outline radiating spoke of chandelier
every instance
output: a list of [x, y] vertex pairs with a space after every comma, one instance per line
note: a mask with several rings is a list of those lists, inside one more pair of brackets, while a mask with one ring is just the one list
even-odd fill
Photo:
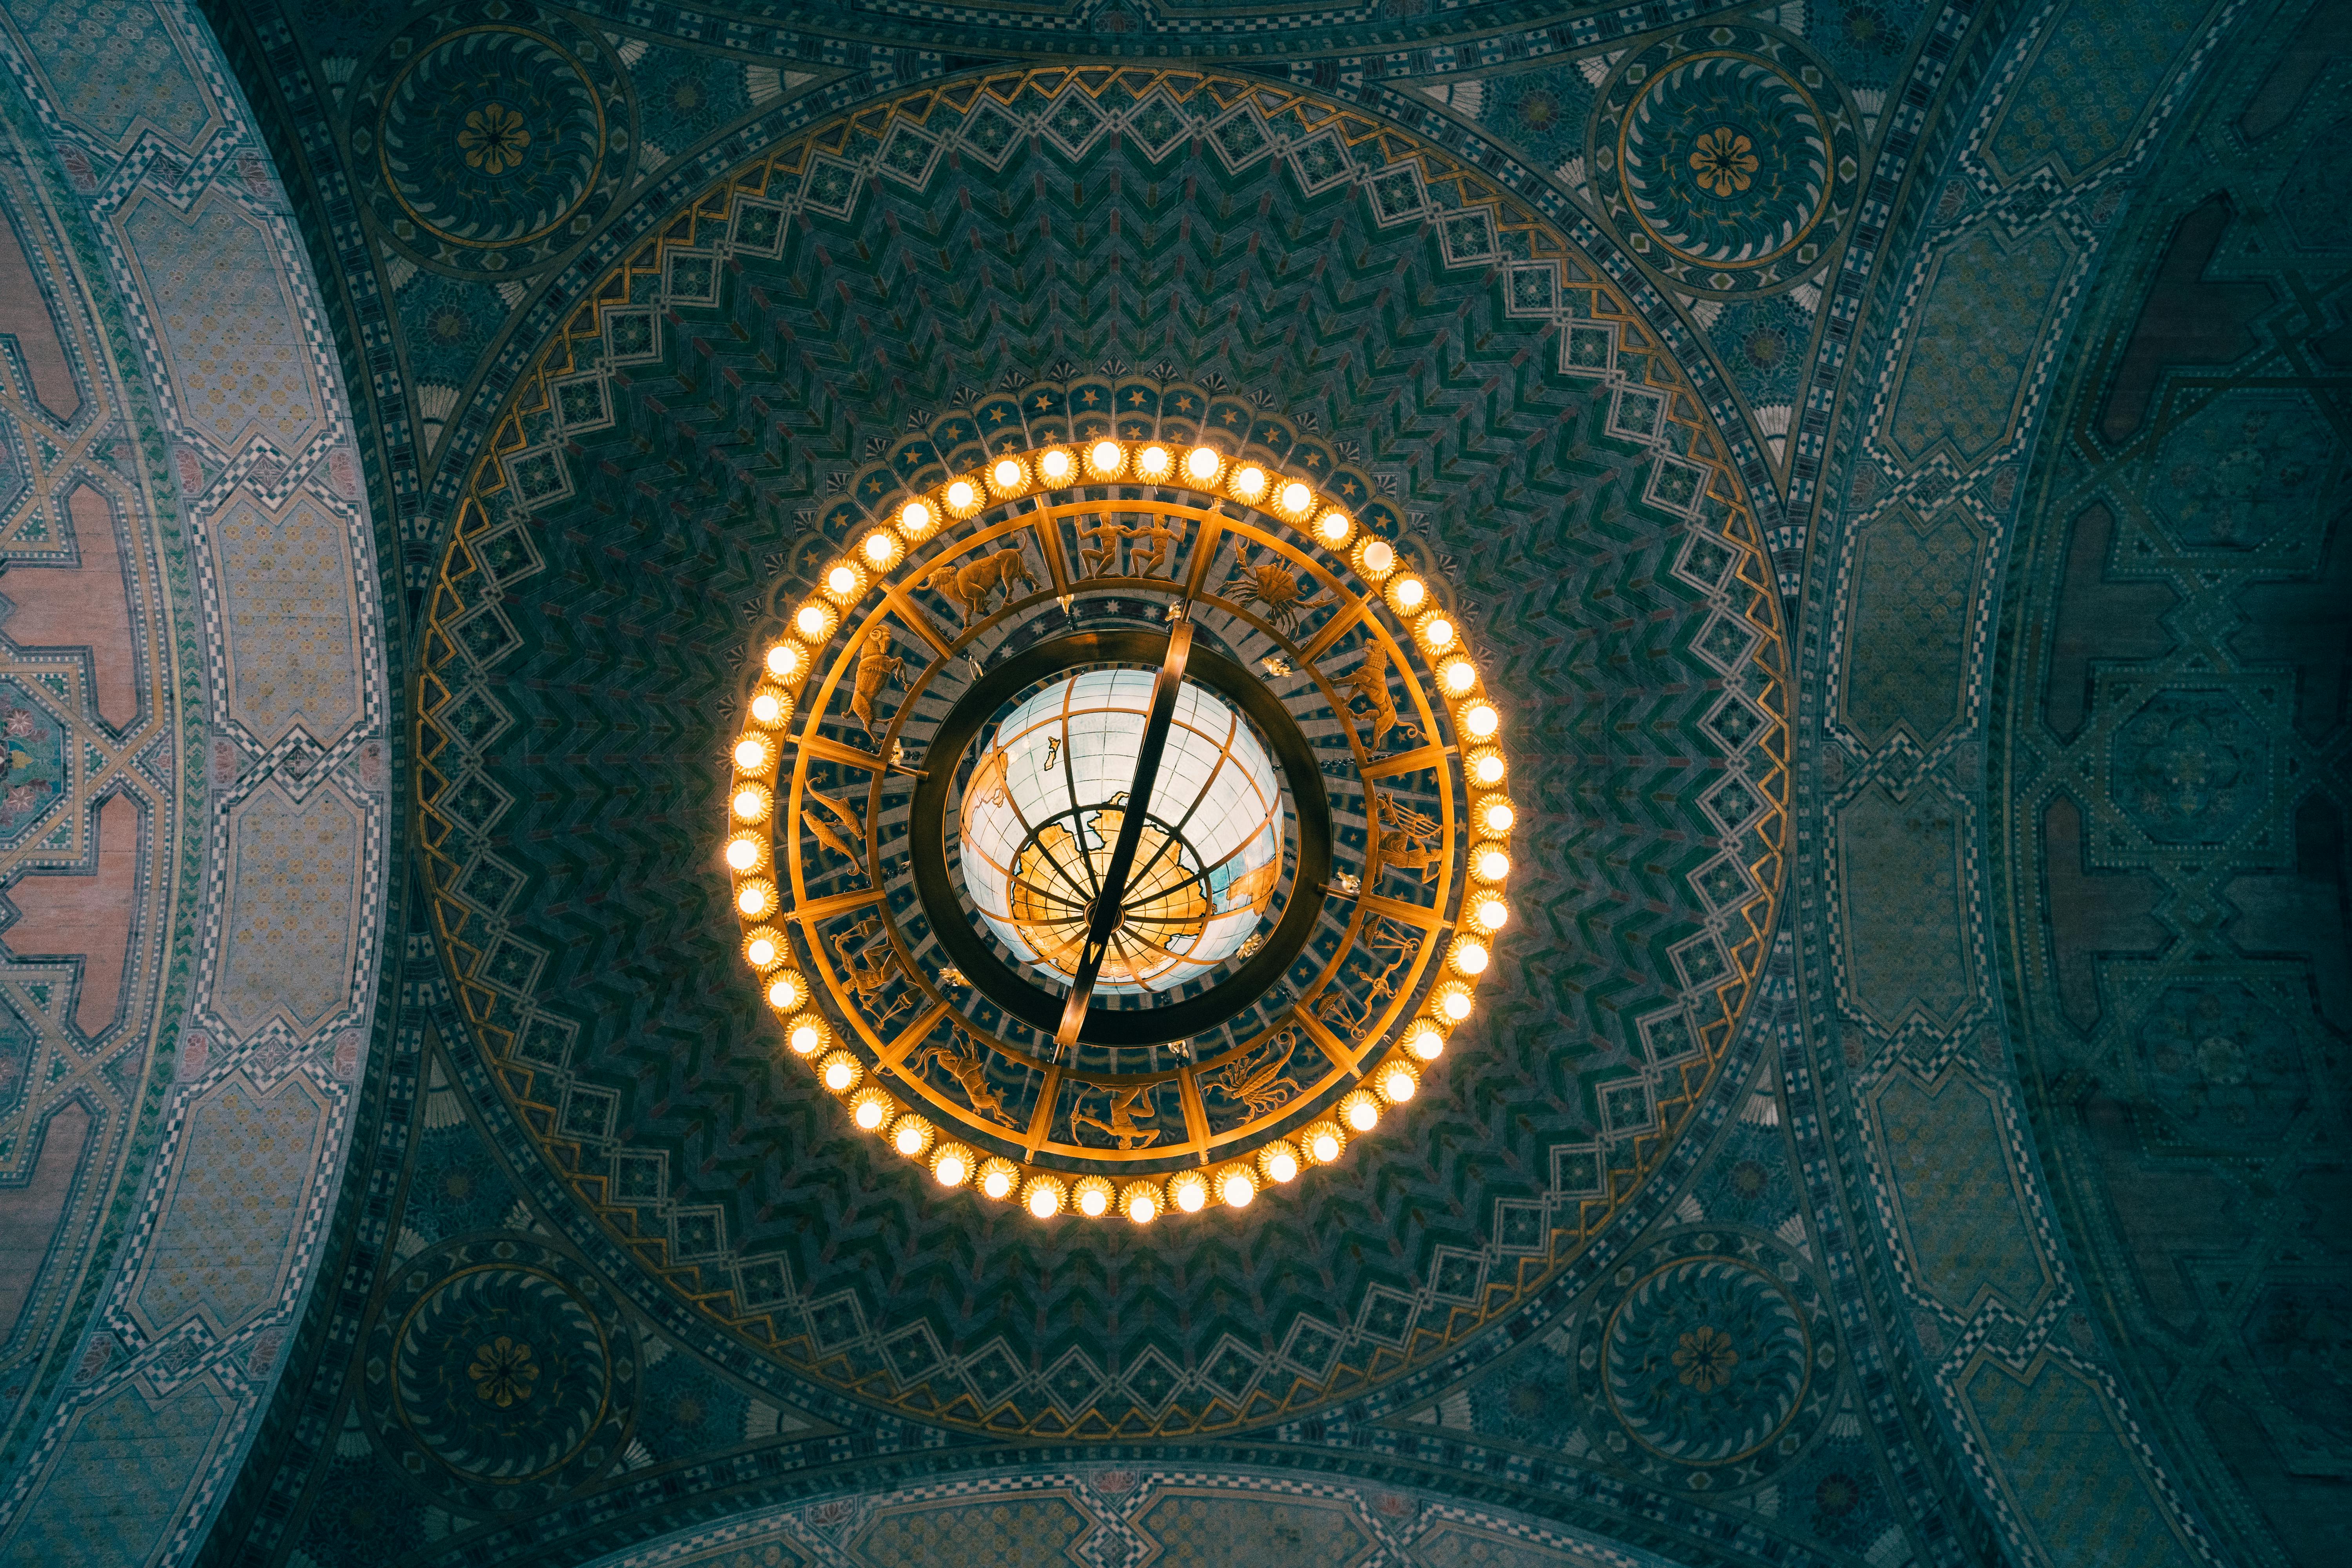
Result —
[[1163, 757], [1191, 647], [1192, 629], [1190, 620], [1180, 620], [1172, 626], [1156, 682], [1119, 831], [1108, 864], [1103, 868], [1101, 886], [1056, 1035], [1056, 1055], [1075, 1046], [1082, 1030], [1097, 976], [1120, 920], [1129, 875], [1139, 847], [1149, 805]]

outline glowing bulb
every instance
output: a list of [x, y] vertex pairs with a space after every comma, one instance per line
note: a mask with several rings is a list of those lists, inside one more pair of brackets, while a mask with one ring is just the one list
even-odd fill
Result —
[[1511, 863], [1508, 855], [1499, 847], [1486, 847], [1477, 851], [1474, 858], [1474, 874], [1483, 880], [1492, 882], [1501, 882], [1508, 878]]
[[1411, 574], [1396, 578], [1390, 585], [1390, 592], [1399, 610], [1409, 615], [1418, 609], [1427, 596], [1426, 584], [1420, 579]]
[[1473, 738], [1482, 741], [1491, 739], [1499, 730], [1499, 713], [1491, 704], [1481, 701], [1473, 703], [1463, 713], [1464, 727]]
[[768, 792], [757, 786], [747, 786], [739, 790], [732, 798], [731, 808], [738, 820], [755, 823], [764, 818], [767, 814], [770, 799]]
[[991, 476], [992, 487], [1001, 492], [1010, 492], [1022, 487], [1025, 476], [1021, 464], [1015, 458], [1006, 458], [994, 464]]
[[767, 1000], [772, 1008], [781, 1012], [796, 1011], [806, 1000], [805, 989], [796, 978], [787, 975], [772, 980], [767, 991]]
[[794, 1025], [788, 1034], [788, 1045], [795, 1055], [803, 1058], [812, 1055], [823, 1046], [824, 1038], [822, 1029], [813, 1022], [803, 1021]]
[[800, 650], [788, 644], [780, 643], [770, 646], [765, 658], [766, 667], [771, 676], [780, 680], [789, 680], [800, 671], [803, 659]]
[[1016, 1169], [1008, 1161], [992, 1157], [982, 1168], [980, 1178], [981, 1191], [992, 1200], [1003, 1201], [1013, 1194], [1016, 1183]]
[[1482, 787], [1492, 788], [1503, 783], [1507, 773], [1507, 761], [1500, 752], [1489, 747], [1474, 752], [1468, 760], [1468, 772], [1473, 782]]
[[898, 546], [897, 539], [886, 531], [877, 530], [867, 535], [863, 543], [863, 551], [866, 558], [877, 570], [886, 569], [893, 563]]
[[1294, 517], [1303, 516], [1312, 505], [1314, 498], [1311, 489], [1302, 482], [1294, 480], [1283, 485], [1278, 495], [1278, 504], [1283, 511]]
[[908, 501], [900, 510], [897, 525], [909, 536], [918, 537], [928, 531], [932, 524], [933, 519], [930, 508], [919, 500]]
[[942, 1146], [934, 1156], [931, 1173], [942, 1185], [952, 1188], [961, 1185], [971, 1174], [973, 1163], [971, 1151], [960, 1143], [951, 1142]]
[[1424, 1063], [1435, 1061], [1442, 1056], [1444, 1048], [1444, 1035], [1433, 1026], [1424, 1024], [1416, 1026], [1407, 1034], [1404, 1044], [1414, 1057]]
[[967, 512], [974, 509], [979, 500], [977, 489], [970, 481], [961, 479], [950, 482], [944, 493], [945, 500], [950, 510], [961, 513]]
[[1287, 1142], [1278, 1142], [1261, 1151], [1260, 1161], [1265, 1175], [1276, 1184], [1286, 1184], [1297, 1177], [1299, 1168], [1298, 1157]]
[[891, 1135], [892, 1147], [903, 1157], [912, 1159], [921, 1155], [929, 1140], [929, 1127], [919, 1118], [909, 1116], [901, 1119], [893, 1128]]
[[1188, 1172], [1179, 1174], [1171, 1184], [1171, 1192], [1177, 1207], [1186, 1213], [1198, 1213], [1204, 1205], [1208, 1197], [1208, 1184], [1197, 1172]]
[[733, 752], [734, 762], [738, 769], [745, 773], [755, 773], [765, 772], [769, 760], [769, 751], [764, 742], [759, 738], [747, 736], [738, 743]]
[[1383, 579], [1394, 570], [1397, 563], [1396, 554], [1392, 547], [1383, 541], [1374, 540], [1365, 543], [1360, 552], [1360, 565], [1366, 574], [1376, 581]]
[[1456, 986], [1442, 988], [1437, 998], [1438, 1010], [1450, 1025], [1460, 1025], [1470, 1016], [1474, 1009], [1474, 1000], [1468, 990]]
[[746, 942], [744, 951], [746, 960], [751, 966], [763, 971], [772, 966], [777, 962], [779, 952], [778, 944], [772, 936], [762, 934], [752, 937]]
[[1255, 1197], [1257, 1184], [1246, 1170], [1234, 1167], [1228, 1169], [1219, 1183], [1220, 1196], [1228, 1206], [1234, 1208], [1245, 1207]]
[[773, 906], [774, 888], [763, 879], [746, 881], [739, 889], [736, 901], [740, 912], [747, 917], [759, 918], [768, 914]]
[[846, 563], [838, 563], [827, 572], [825, 585], [828, 592], [838, 597], [846, 597], [855, 594], [860, 585], [859, 576], [855, 569]]
[[845, 1053], [836, 1052], [821, 1066], [821, 1078], [825, 1089], [836, 1094], [845, 1094], [856, 1085], [862, 1075], [862, 1069], [857, 1062]]
[[860, 1101], [853, 1113], [855, 1121], [861, 1131], [877, 1131], [884, 1121], [887, 1108], [880, 1099], [868, 1099]]
[[1147, 1181], [1137, 1181], [1129, 1184], [1123, 1194], [1122, 1207], [1129, 1220], [1138, 1225], [1149, 1224], [1159, 1215], [1161, 1205], [1160, 1195], [1156, 1184]]
[[1353, 523], [1349, 514], [1343, 510], [1335, 509], [1325, 512], [1318, 521], [1316, 531], [1319, 539], [1328, 547], [1336, 547], [1345, 544], [1352, 531]]
[[1515, 822], [1515, 809], [1507, 800], [1494, 799], [1486, 803], [1481, 811], [1481, 822], [1486, 831], [1496, 834], [1507, 833]]
[[730, 840], [725, 851], [725, 858], [730, 867], [736, 871], [748, 871], [758, 868], [761, 856], [761, 846], [755, 838], [743, 837]]
[[1401, 1103], [1412, 1099], [1417, 1089], [1417, 1080], [1409, 1066], [1399, 1060], [1384, 1068], [1379, 1078], [1377, 1086], [1381, 1093], [1392, 1103]]
[[1333, 1121], [1324, 1121], [1310, 1125], [1301, 1133], [1301, 1141], [1307, 1159], [1318, 1165], [1329, 1164], [1339, 1158], [1345, 1146], [1345, 1135], [1340, 1127]]
[[1025, 1205], [1033, 1215], [1040, 1220], [1051, 1218], [1061, 1210], [1065, 1195], [1060, 1183], [1052, 1177], [1039, 1176], [1032, 1180], [1024, 1195]]
[[820, 640], [829, 633], [830, 618], [823, 608], [813, 604], [801, 606], [794, 617], [795, 629], [805, 638], [812, 641]]
[[1074, 1205], [1080, 1214], [1089, 1218], [1099, 1218], [1108, 1212], [1113, 1197], [1113, 1190], [1109, 1182], [1099, 1176], [1089, 1176], [1080, 1180], [1073, 1189]]
[[1489, 952], [1485, 943], [1474, 937], [1457, 937], [1450, 951], [1449, 960], [1457, 972], [1468, 977], [1475, 977], [1484, 973], [1489, 963]]
[[1466, 658], [1455, 658], [1446, 662], [1439, 670], [1439, 679], [1448, 695], [1457, 697], [1468, 694], [1475, 687], [1477, 679], [1475, 667]]
[[1124, 465], [1125, 450], [1117, 441], [1102, 440], [1094, 444], [1088, 450], [1087, 458], [1088, 467], [1097, 477], [1108, 479], [1116, 476]]
[[1231, 480], [1231, 488], [1235, 495], [1245, 500], [1254, 501], [1264, 493], [1269, 479], [1265, 471], [1255, 465], [1245, 465], [1236, 471]]
[[1171, 469], [1173, 461], [1171, 454], [1164, 447], [1155, 445], [1144, 447], [1137, 456], [1138, 471], [1146, 478], [1156, 479], [1166, 476]]
[[1368, 1133], [1377, 1125], [1379, 1119], [1379, 1105], [1371, 1095], [1360, 1090], [1352, 1092], [1342, 1103], [1341, 1110], [1349, 1127], [1358, 1133]]
[[1193, 449], [1186, 458], [1186, 470], [1189, 477], [1198, 483], [1204, 485], [1214, 479], [1222, 465], [1222, 457], [1214, 450], [1202, 446]]
[[1455, 628], [1449, 618], [1440, 614], [1433, 613], [1423, 620], [1417, 628], [1417, 637], [1425, 649], [1433, 653], [1439, 652], [1453, 645], [1455, 639]]
[[1509, 917], [1508, 906], [1500, 897], [1487, 894], [1474, 901], [1472, 912], [1474, 921], [1483, 930], [1489, 932], [1499, 931], [1507, 923]]
[[773, 692], [762, 691], [754, 696], [750, 707], [751, 714], [754, 721], [772, 728], [781, 722], [786, 715], [787, 709], [782, 699]]
[[1073, 474], [1075, 467], [1072, 457], [1066, 451], [1055, 447], [1041, 455], [1039, 461], [1039, 472], [1048, 483], [1058, 486], [1066, 483]]

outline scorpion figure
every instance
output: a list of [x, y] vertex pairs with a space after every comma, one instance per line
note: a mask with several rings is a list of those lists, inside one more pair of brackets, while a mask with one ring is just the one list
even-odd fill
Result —
[[1121, 1152], [1151, 1145], [1160, 1135], [1161, 1129], [1139, 1127], [1137, 1121], [1156, 1120], [1157, 1110], [1148, 1105], [1139, 1112], [1136, 1102], [1150, 1092], [1150, 1085], [1138, 1085], [1124, 1089], [1106, 1089], [1110, 1100], [1105, 1119], [1098, 1119], [1085, 1113], [1083, 1097], [1073, 1105], [1070, 1116], [1070, 1134], [1072, 1142], [1078, 1142], [1077, 1131], [1080, 1126], [1092, 1127], [1116, 1142]]
[[1284, 634], [1293, 631], [1300, 616], [1327, 603], [1322, 595], [1305, 599], [1297, 575], [1286, 567], [1268, 561], [1251, 565], [1247, 540], [1236, 540], [1235, 564], [1223, 590], [1234, 602], [1260, 605], [1270, 622]]
[[985, 1060], [978, 1046], [961, 1026], [954, 1026], [951, 1045], [929, 1041], [910, 1058], [906, 1069], [919, 1074], [934, 1064], [961, 1088], [972, 1110], [1007, 1126], [1013, 1124], [999, 1095], [987, 1082]]
[[1197, 1083], [1203, 1094], [1215, 1093], [1232, 1102], [1244, 1106], [1254, 1117], [1276, 1111], [1301, 1093], [1300, 1087], [1286, 1072], [1298, 1040], [1295, 1029], [1285, 1029], [1272, 1036], [1255, 1050], [1213, 1071], [1201, 1075]]
[[[1335, 681], [1351, 721], [1369, 722], [1370, 729], [1364, 742], [1367, 751], [1378, 751], [1391, 731], [1402, 729], [1408, 741], [1417, 740], [1420, 732], [1417, 724], [1400, 721], [1398, 706], [1390, 689], [1388, 679], [1389, 661], [1385, 649], [1377, 643], [1370, 643], [1364, 662]], [[1359, 698], [1369, 704], [1369, 710], [1360, 711], [1354, 706]]]
[[1378, 864], [1384, 869], [1421, 872], [1423, 883], [1434, 881], [1444, 855], [1435, 843], [1441, 829], [1436, 819], [1397, 803], [1388, 793], [1373, 791], [1373, 797], [1379, 828]]

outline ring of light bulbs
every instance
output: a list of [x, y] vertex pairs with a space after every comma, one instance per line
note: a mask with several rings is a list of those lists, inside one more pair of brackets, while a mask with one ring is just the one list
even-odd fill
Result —
[[[1019, 1205], [1042, 1221], [1064, 1215], [1150, 1223], [1164, 1214], [1245, 1207], [1261, 1192], [1342, 1158], [1351, 1141], [1375, 1130], [1384, 1111], [1412, 1099], [1454, 1030], [1475, 1014], [1476, 987], [1491, 963], [1491, 942], [1511, 918], [1506, 893], [1515, 809], [1506, 793], [1501, 711], [1488, 696], [1458, 623], [1433, 603], [1426, 583], [1403, 568], [1395, 548], [1307, 481], [1202, 446], [1181, 451], [1171, 442], [1107, 438], [991, 458], [983, 468], [908, 497], [821, 573], [819, 587], [793, 609], [787, 635], [770, 646], [736, 745], [723, 854], [743, 935], [739, 951], [782, 1028], [786, 1056], [812, 1068], [822, 1087], [845, 1103], [854, 1125], [928, 1170], [940, 1185]], [[776, 922], [786, 913], [772, 867], [772, 816], [798, 691], [848, 614], [899, 563], [942, 528], [1013, 500], [1084, 486], [1113, 483], [1190, 489], [1272, 516], [1367, 581], [1432, 663], [1458, 737], [1469, 806], [1466, 896], [1444, 960], [1448, 977], [1432, 988], [1383, 1058], [1322, 1118], [1239, 1159], [1122, 1182], [1019, 1164], [962, 1143], [876, 1081], [857, 1055], [840, 1047]]]

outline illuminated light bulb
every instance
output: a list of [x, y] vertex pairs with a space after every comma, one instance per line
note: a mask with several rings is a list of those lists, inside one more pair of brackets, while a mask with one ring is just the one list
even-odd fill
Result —
[[1050, 1219], [1061, 1211], [1066, 1195], [1062, 1184], [1053, 1176], [1040, 1175], [1030, 1180], [1024, 1194], [1024, 1205], [1035, 1219]]
[[1017, 458], [1008, 457], [1000, 459], [991, 467], [989, 477], [990, 488], [1000, 496], [1010, 496], [1025, 488], [1027, 477], [1025, 469]]
[[1178, 1173], [1170, 1183], [1170, 1194], [1176, 1207], [1185, 1213], [1197, 1213], [1205, 1205], [1209, 1195], [1209, 1185], [1205, 1178], [1195, 1170]]
[[1509, 919], [1509, 910], [1507, 902], [1498, 896], [1488, 894], [1476, 899], [1472, 904], [1472, 919], [1478, 927], [1489, 933], [1502, 930]]
[[978, 488], [966, 479], [951, 481], [946, 488], [943, 498], [950, 510], [959, 516], [966, 515], [977, 509], [980, 499]]
[[1502, 848], [1492, 846], [1484, 846], [1475, 851], [1472, 859], [1473, 873], [1479, 880], [1500, 883], [1508, 878], [1511, 864], [1509, 857]]
[[760, 839], [746, 837], [731, 839], [726, 847], [725, 860], [734, 871], [746, 872], [756, 869], [761, 865], [764, 850]]
[[774, 728], [784, 722], [790, 716], [792, 704], [788, 695], [771, 689], [762, 689], [755, 694], [750, 705], [750, 714], [754, 722], [768, 728]]
[[1204, 486], [1215, 480], [1223, 463], [1223, 458], [1214, 449], [1203, 447], [1194, 448], [1186, 458], [1185, 465], [1188, 477], [1197, 484]]
[[1161, 1208], [1161, 1196], [1157, 1184], [1148, 1180], [1139, 1180], [1129, 1184], [1121, 1196], [1121, 1208], [1130, 1221], [1138, 1225], [1149, 1224], [1159, 1215]]
[[1091, 473], [1100, 479], [1114, 479], [1125, 466], [1125, 450], [1118, 442], [1111, 440], [1101, 440], [1094, 444], [1087, 451], [1087, 465]]
[[1467, 658], [1455, 658], [1447, 661], [1439, 670], [1439, 679], [1447, 695], [1454, 697], [1464, 697], [1475, 689], [1477, 678], [1475, 667]]
[[1468, 1019], [1474, 1010], [1475, 1004], [1473, 995], [1469, 989], [1461, 985], [1449, 984], [1439, 987], [1433, 998], [1433, 1008], [1449, 1026], [1457, 1026]]
[[1398, 1058], [1385, 1064], [1375, 1078], [1375, 1086], [1379, 1092], [1392, 1104], [1399, 1104], [1411, 1100], [1418, 1089], [1417, 1077], [1409, 1063]]
[[1515, 808], [1507, 799], [1498, 796], [1486, 798], [1477, 808], [1480, 826], [1487, 832], [1499, 835], [1509, 831], [1516, 820]]
[[1256, 1194], [1257, 1184], [1255, 1176], [1245, 1166], [1236, 1163], [1228, 1166], [1221, 1173], [1217, 1184], [1219, 1196], [1230, 1207], [1238, 1209], [1247, 1206]]
[[768, 648], [765, 658], [766, 668], [771, 676], [779, 680], [789, 680], [798, 674], [803, 666], [803, 655], [799, 649], [787, 643], [776, 643]]
[[743, 773], [757, 774], [766, 773], [770, 764], [771, 752], [764, 739], [755, 736], [746, 736], [737, 743], [733, 751], [733, 757], [736, 767]]
[[890, 1127], [889, 1137], [893, 1149], [903, 1157], [918, 1160], [927, 1152], [936, 1134], [936, 1130], [928, 1120], [919, 1115], [908, 1114], [898, 1118]]
[[783, 944], [779, 933], [770, 927], [755, 927], [746, 934], [742, 948], [743, 955], [747, 963], [763, 973], [776, 967], [783, 956]]
[[1380, 1106], [1375, 1096], [1366, 1090], [1351, 1090], [1340, 1102], [1339, 1109], [1342, 1119], [1348, 1127], [1359, 1134], [1370, 1132], [1377, 1126], [1380, 1115]]
[[1244, 501], [1255, 502], [1265, 492], [1269, 478], [1264, 469], [1255, 465], [1244, 465], [1236, 470], [1230, 480], [1230, 486], [1234, 495]]
[[1396, 569], [1397, 560], [1395, 550], [1384, 541], [1373, 539], [1365, 542], [1358, 551], [1357, 564], [1365, 576], [1374, 582], [1382, 581]]
[[862, 551], [866, 559], [877, 571], [888, 569], [896, 561], [901, 544], [897, 536], [884, 530], [876, 530], [868, 534], [863, 542]]
[[787, 1038], [788, 1046], [794, 1055], [804, 1059], [814, 1055], [825, 1044], [825, 1033], [821, 1025], [812, 1019], [803, 1018], [794, 1022], [788, 1030]]
[[773, 883], [764, 879], [751, 879], [739, 885], [736, 900], [740, 913], [748, 918], [761, 918], [772, 911], [776, 903], [776, 890]]
[[771, 806], [772, 795], [764, 787], [754, 784], [746, 784], [737, 790], [730, 802], [730, 808], [738, 820], [748, 823], [756, 823], [765, 818]]
[[934, 521], [930, 507], [921, 500], [908, 500], [900, 510], [897, 521], [898, 527], [909, 537], [919, 539], [929, 531]]
[[1433, 1025], [1424, 1022], [1409, 1030], [1404, 1040], [1405, 1047], [1416, 1058], [1425, 1063], [1435, 1061], [1444, 1054], [1445, 1043], [1442, 1031]]
[[1295, 1180], [1300, 1169], [1299, 1156], [1297, 1148], [1286, 1140], [1279, 1140], [1262, 1148], [1257, 1156], [1259, 1169], [1265, 1179], [1277, 1185]]
[[1276, 504], [1284, 513], [1294, 518], [1302, 518], [1313, 505], [1314, 494], [1310, 487], [1297, 479], [1283, 484], [1277, 494]]
[[1339, 1157], [1345, 1147], [1347, 1135], [1335, 1121], [1324, 1121], [1310, 1125], [1301, 1132], [1301, 1144], [1307, 1159], [1318, 1165], [1329, 1165]]
[[1410, 615], [1416, 613], [1427, 598], [1427, 586], [1420, 578], [1411, 574], [1404, 574], [1394, 578], [1388, 585], [1388, 592], [1391, 601], [1402, 614]]
[[1422, 619], [1415, 628], [1417, 637], [1424, 649], [1433, 654], [1441, 652], [1454, 645], [1456, 639], [1456, 630], [1451, 619], [1442, 613], [1433, 612]]
[[833, 619], [826, 607], [814, 603], [802, 605], [793, 616], [794, 630], [807, 641], [818, 643], [830, 635]]
[[1052, 448], [1041, 454], [1038, 462], [1039, 472], [1044, 480], [1051, 485], [1059, 486], [1068, 483], [1075, 474], [1076, 468], [1075, 461], [1067, 451], [1058, 448]]
[[809, 993], [803, 977], [794, 972], [787, 970], [775, 974], [769, 980], [766, 993], [767, 1000], [772, 1008], [783, 1013], [795, 1012], [808, 1002]]
[[997, 1201], [1004, 1201], [1013, 1195], [1018, 1182], [1018, 1168], [1009, 1161], [999, 1157], [992, 1157], [981, 1165], [978, 1181], [980, 1189], [985, 1196]]
[[932, 1158], [931, 1168], [934, 1178], [943, 1185], [951, 1188], [961, 1186], [971, 1174], [974, 1165], [973, 1152], [961, 1143], [950, 1142], [940, 1146]]
[[820, 1079], [825, 1088], [837, 1095], [845, 1095], [854, 1089], [863, 1076], [863, 1069], [856, 1058], [845, 1052], [836, 1051], [824, 1059], [819, 1068]]
[[1490, 954], [1485, 942], [1474, 937], [1463, 936], [1456, 938], [1449, 950], [1448, 960], [1456, 972], [1467, 977], [1475, 978], [1485, 972], [1490, 961]]
[[888, 1120], [892, 1108], [887, 1095], [877, 1089], [869, 1089], [860, 1092], [852, 1102], [853, 1121], [862, 1131], [871, 1132], [879, 1131]]
[[1101, 1176], [1087, 1176], [1075, 1183], [1072, 1191], [1072, 1203], [1076, 1211], [1087, 1218], [1100, 1218], [1109, 1211], [1115, 1194], [1111, 1183]]
[[824, 581], [824, 586], [827, 593], [837, 599], [853, 598], [862, 585], [862, 578], [855, 567], [845, 562], [836, 563], [828, 570]]
[[1491, 739], [1498, 732], [1500, 725], [1499, 712], [1489, 703], [1477, 700], [1463, 710], [1462, 721], [1465, 730], [1475, 740], [1483, 741]]
[[1337, 548], [1346, 543], [1353, 530], [1353, 521], [1346, 511], [1335, 509], [1325, 512], [1315, 526], [1318, 538], [1328, 547]]
[[1166, 476], [1172, 470], [1173, 458], [1167, 448], [1153, 444], [1143, 448], [1137, 454], [1136, 463], [1139, 473], [1146, 479], [1157, 479]]
[[1507, 761], [1500, 751], [1491, 747], [1475, 749], [1467, 759], [1467, 770], [1472, 782], [1482, 788], [1493, 788], [1502, 784], [1507, 776]]

